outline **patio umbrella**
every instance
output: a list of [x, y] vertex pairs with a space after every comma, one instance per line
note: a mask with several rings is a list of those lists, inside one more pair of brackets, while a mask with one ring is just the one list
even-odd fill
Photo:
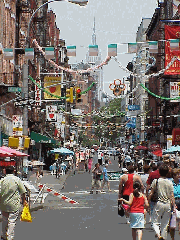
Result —
[[136, 150], [147, 150], [147, 147], [146, 146], [138, 145], [140, 146], [136, 146], [135, 149]]
[[26, 154], [21, 152], [14, 149], [8, 148], [10, 147], [3, 146], [1, 147], [0, 148], [0, 149], [6, 152], [13, 154], [13, 156], [21, 157], [28, 156], [30, 156]]
[[56, 148], [52, 150], [49, 151], [52, 153], [56, 153], [59, 154], [57, 153], [64, 155], [74, 155], [74, 152], [69, 150], [70, 149], [65, 148], [61, 147], [63, 148]]
[[158, 150], [152, 152], [153, 155], [154, 153], [154, 155], [162, 157], [162, 149], [158, 149]]

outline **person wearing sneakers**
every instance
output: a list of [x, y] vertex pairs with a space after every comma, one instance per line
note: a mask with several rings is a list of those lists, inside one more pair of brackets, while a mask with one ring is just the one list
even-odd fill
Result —
[[[119, 198], [123, 198], [122, 197], [128, 201], [129, 199], [130, 194], [133, 192], [133, 182], [138, 181], [139, 181], [141, 185], [141, 189], [143, 193], [144, 192], [144, 188], [140, 175], [136, 174], [134, 174], [134, 166], [132, 165], [130, 165], [127, 167], [128, 173], [123, 174], [121, 178], [120, 177], [119, 188]], [[127, 220], [127, 223], [129, 223], [129, 214], [127, 210], [125, 210], [125, 216]]]
[[103, 177], [102, 190], [100, 191], [104, 192], [103, 188], [105, 184], [107, 184], [109, 192], [111, 192], [109, 180], [109, 176], [107, 172], [108, 164], [105, 164], [105, 167], [103, 169]]
[[158, 195], [158, 200], [155, 205], [153, 209], [152, 220], [152, 226], [155, 232], [155, 236], [159, 238], [157, 239], [160, 240], [167, 239], [167, 231], [171, 214], [171, 210], [174, 209], [175, 205], [174, 191], [173, 187], [173, 183], [169, 180], [166, 177], [169, 171], [169, 166], [168, 168], [167, 164], [163, 163], [160, 167], [159, 170], [160, 178], [158, 179], [154, 179], [151, 185], [151, 191], [148, 197], [149, 203], [154, 192], [155, 191], [157, 191]]
[[92, 171], [93, 176], [92, 183], [92, 187], [90, 193], [91, 194], [93, 194], [93, 190], [95, 186], [96, 188], [96, 194], [97, 194], [99, 189], [101, 188], [101, 184], [100, 177], [102, 173], [102, 170], [100, 168], [100, 164], [98, 163], [96, 163], [94, 169]]
[[136, 233], [138, 236], [138, 240], [142, 240], [142, 233], [143, 235], [142, 229], [143, 229], [145, 224], [144, 219], [144, 210], [149, 206], [147, 198], [141, 191], [141, 185], [139, 181], [135, 181], [133, 184], [133, 193], [131, 193], [129, 197], [129, 201], [126, 200], [122, 198], [119, 199], [120, 202], [124, 202], [126, 204], [130, 205], [130, 210], [129, 208], [130, 216], [130, 226], [132, 229], [132, 234], [133, 240], [136, 240]]

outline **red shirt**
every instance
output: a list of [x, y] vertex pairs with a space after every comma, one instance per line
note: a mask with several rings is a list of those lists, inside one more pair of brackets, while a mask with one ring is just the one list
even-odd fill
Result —
[[128, 179], [125, 183], [123, 190], [123, 195], [128, 195], [129, 196], [133, 191], [133, 178], [134, 174], [128, 174]]
[[147, 181], [147, 185], [151, 185], [151, 183], [152, 183], [154, 179], [159, 179], [160, 177], [159, 170], [158, 169], [150, 173], [148, 178]]
[[135, 197], [134, 195], [133, 200], [133, 201], [130, 207], [130, 212], [133, 213], [144, 213], [144, 198], [143, 196], [139, 197]]

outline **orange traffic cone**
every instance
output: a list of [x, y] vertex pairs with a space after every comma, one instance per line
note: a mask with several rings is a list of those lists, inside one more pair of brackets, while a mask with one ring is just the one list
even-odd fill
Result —
[[111, 160], [109, 160], [109, 164], [112, 164]]

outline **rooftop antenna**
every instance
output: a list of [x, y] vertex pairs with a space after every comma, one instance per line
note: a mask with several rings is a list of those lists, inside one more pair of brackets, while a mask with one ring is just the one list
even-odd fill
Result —
[[95, 45], [96, 45], [96, 40], [95, 27], [95, 16], [94, 19], [94, 24], [92, 38], [92, 44]]

